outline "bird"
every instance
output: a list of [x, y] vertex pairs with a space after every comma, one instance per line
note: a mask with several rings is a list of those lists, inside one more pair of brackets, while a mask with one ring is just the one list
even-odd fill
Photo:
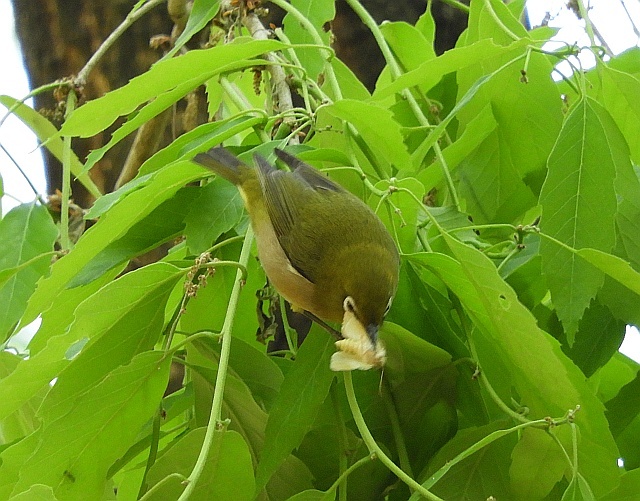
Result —
[[317, 321], [341, 324], [341, 338], [336, 343], [338, 350], [331, 358], [331, 370], [345, 370], [379, 368], [385, 365], [386, 352], [378, 337], [378, 332], [391, 305], [398, 286], [400, 259], [395, 242], [378, 216], [360, 199], [309, 165], [281, 149], [274, 149], [275, 154], [290, 170], [278, 170], [259, 155], [254, 155], [254, 166], [247, 165], [223, 147], [219, 146], [194, 156], [193, 161], [238, 186], [256, 238], [259, 259], [267, 277], [278, 293], [290, 303], [296, 311], [303, 311]]

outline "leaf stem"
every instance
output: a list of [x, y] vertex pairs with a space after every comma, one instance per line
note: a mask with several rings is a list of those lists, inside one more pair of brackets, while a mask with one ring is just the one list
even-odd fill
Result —
[[28, 176], [27, 175], [19, 164], [5, 147], [3, 144], [0, 144], [0, 147], [7, 156], [18, 170], [22, 176], [26, 181], [30, 187], [34, 194], [36, 198], [41, 204], [45, 205], [46, 203], [42, 196], [40, 195]]
[[591, 21], [589, 17], [587, 9], [585, 8], [583, 0], [576, 0], [576, 2], [580, 16], [585, 22], [585, 30], [590, 40], [592, 46], [596, 46], [596, 39]]
[[[225, 317], [221, 333], [222, 343], [210, 416], [204, 440], [196, 463], [187, 481], [187, 486], [179, 498], [179, 501], [187, 501], [194, 490], [197, 483], [202, 475], [215, 434], [222, 424], [221, 413], [231, 345], [231, 335], [238, 304], [239, 296], [244, 283], [242, 270], [238, 269]], [[246, 269], [253, 241], [253, 231], [249, 225], [239, 259], [239, 264]]]
[[[340, 475], [329, 490], [330, 491], [337, 489], [339, 487], [338, 497], [339, 501], [347, 501], [347, 484], [348, 474], [353, 468], [357, 464], [364, 458], [357, 462], [350, 468], [348, 466], [348, 440], [345, 423], [337, 393], [337, 387], [335, 379], [330, 390], [331, 398], [336, 420], [336, 425], [338, 429], [339, 463], [339, 469]], [[366, 458], [370, 460], [371, 457]]]
[[151, 442], [149, 448], [149, 453], [145, 467], [145, 469], [139, 489], [138, 498], [142, 497], [147, 489], [147, 476], [157, 457], [158, 448], [161, 423], [162, 409], [162, 404], [160, 404], [154, 416], [152, 427]]
[[441, 0], [442, 2], [451, 6], [467, 14], [469, 14], [470, 11], [470, 7], [465, 4], [464, 4], [458, 0]]
[[484, 0], [484, 5], [490, 16], [503, 31], [508, 37], [515, 41], [521, 40], [519, 39], [521, 38], [511, 31], [503, 22], [499, 17], [493, 8], [491, 4], [491, 0]]
[[[382, 387], [382, 398], [390, 420], [391, 428], [401, 468], [410, 476], [414, 476], [411, 466], [406, 446], [402, 432], [399, 418], [388, 378], [386, 378]], [[410, 489], [413, 493], [413, 489], [410, 486]]]
[[328, 494], [334, 492], [340, 486], [339, 501], [347, 501], [346, 492], [347, 478], [353, 471], [376, 458], [374, 454], [371, 454], [360, 459], [354, 463], [349, 467], [345, 470], [326, 492]]
[[357, 402], [353, 385], [351, 372], [347, 371], [343, 373], [346, 393], [350, 408], [356, 425], [364, 442], [367, 446], [371, 454], [375, 455], [388, 469], [411, 488], [418, 494], [431, 501], [443, 501], [441, 498], [432, 493], [417, 482], [394, 463], [377, 444], [370, 432], [362, 415]]
[[[70, 250], [71, 245], [69, 237], [69, 202], [71, 195], [71, 136], [65, 136], [63, 140], [62, 165], [63, 169], [62, 178], [61, 218], [60, 227], [60, 240], [61, 248], [64, 252]], [[75, 89], [71, 87], [68, 92], [66, 105], [65, 118], [68, 118], [75, 108], [77, 97], [75, 93]]]

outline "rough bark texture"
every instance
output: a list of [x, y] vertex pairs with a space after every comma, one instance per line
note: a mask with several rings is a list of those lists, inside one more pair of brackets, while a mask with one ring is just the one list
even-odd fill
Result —
[[[13, 0], [17, 33], [22, 46], [26, 68], [32, 88], [76, 74], [105, 39], [124, 19], [134, 2], [125, 0]], [[124, 84], [133, 77], [147, 70], [162, 54], [148, 47], [152, 36], [171, 33], [173, 22], [167, 12], [167, 5], [161, 5], [133, 25], [106, 55], [91, 73], [84, 91], [84, 99], [92, 99]], [[371, 90], [385, 62], [371, 35], [343, 0], [337, 0], [337, 16], [333, 23], [338, 56], [347, 63]], [[126, 159], [133, 141], [132, 137], [114, 147], [93, 169], [91, 175], [98, 186], [106, 193], [113, 189], [125, 163], [132, 162], [139, 165], [145, 158]], [[413, 24], [425, 9], [426, 0], [364, 0], [364, 4], [378, 22], [385, 20], [402, 20]], [[440, 52], [452, 47], [466, 24], [466, 15], [437, 0], [432, 5], [437, 24], [436, 49]], [[83, 161], [89, 151], [103, 145], [111, 134], [112, 129], [91, 138], [74, 140], [74, 150]], [[45, 156], [48, 189], [51, 194], [61, 186], [61, 166], [50, 154]], [[62, 118], [52, 93], [44, 93], [35, 98], [36, 107], [53, 116], [58, 123]], [[174, 113], [162, 138], [156, 138], [154, 146], [161, 147], [168, 141], [180, 120]], [[81, 207], [88, 207], [92, 202], [82, 187], [75, 182], [73, 186], [74, 199]], [[283, 17], [273, 8], [272, 16], [275, 21]], [[131, 173], [127, 172], [120, 181], [125, 181]]]

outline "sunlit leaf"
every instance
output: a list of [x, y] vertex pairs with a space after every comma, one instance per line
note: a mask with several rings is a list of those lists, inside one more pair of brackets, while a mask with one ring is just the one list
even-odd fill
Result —
[[11, 210], [0, 222], [0, 270], [11, 269], [31, 261], [30, 265], [14, 273], [0, 285], [0, 340], [4, 340], [11, 332], [16, 323], [20, 320], [27, 305], [27, 301], [35, 289], [36, 282], [49, 271], [50, 260], [42, 259], [31, 260], [40, 255], [53, 250], [53, 246], [58, 232], [46, 208], [35, 203], [20, 205]]
[[319, 407], [325, 399], [335, 375], [329, 368], [329, 359], [334, 350], [332, 339], [323, 331], [317, 329], [308, 336], [298, 352], [294, 366], [286, 375], [277, 398], [273, 405], [268, 419], [264, 446], [256, 474], [256, 490], [260, 491], [285, 458], [300, 444], [305, 434], [309, 431]]
[[[591, 248], [607, 252], [615, 246], [615, 215], [617, 202], [613, 184], [616, 172], [615, 163], [625, 160], [615, 156], [617, 152], [610, 150], [606, 123], [601, 116], [607, 112], [596, 102], [587, 98], [576, 105], [567, 118], [548, 162], [548, 173], [540, 197], [543, 212], [540, 227], [542, 232], [575, 249]], [[580, 317], [603, 283], [604, 275], [561, 246], [547, 239], [542, 239], [540, 248], [543, 269], [558, 316], [562, 322], [571, 345]]]
[[128, 365], [117, 368], [92, 389], [76, 397], [67, 412], [47, 424], [36, 433], [40, 439], [31, 456], [20, 468], [20, 477], [13, 490], [16, 494], [34, 484], [51, 485], [56, 496], [68, 499], [95, 499], [101, 497], [105, 487], [107, 471], [113, 462], [129, 448], [140, 429], [156, 410], [167, 383], [171, 359], [162, 352], [147, 352], [139, 355]]

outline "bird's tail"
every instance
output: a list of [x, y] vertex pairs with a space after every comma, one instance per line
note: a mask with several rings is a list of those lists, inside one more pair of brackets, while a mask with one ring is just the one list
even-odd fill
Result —
[[246, 178], [251, 169], [223, 147], [218, 146], [211, 149], [205, 153], [200, 153], [195, 156], [193, 160], [200, 165], [205, 167], [236, 185], [241, 185]]

